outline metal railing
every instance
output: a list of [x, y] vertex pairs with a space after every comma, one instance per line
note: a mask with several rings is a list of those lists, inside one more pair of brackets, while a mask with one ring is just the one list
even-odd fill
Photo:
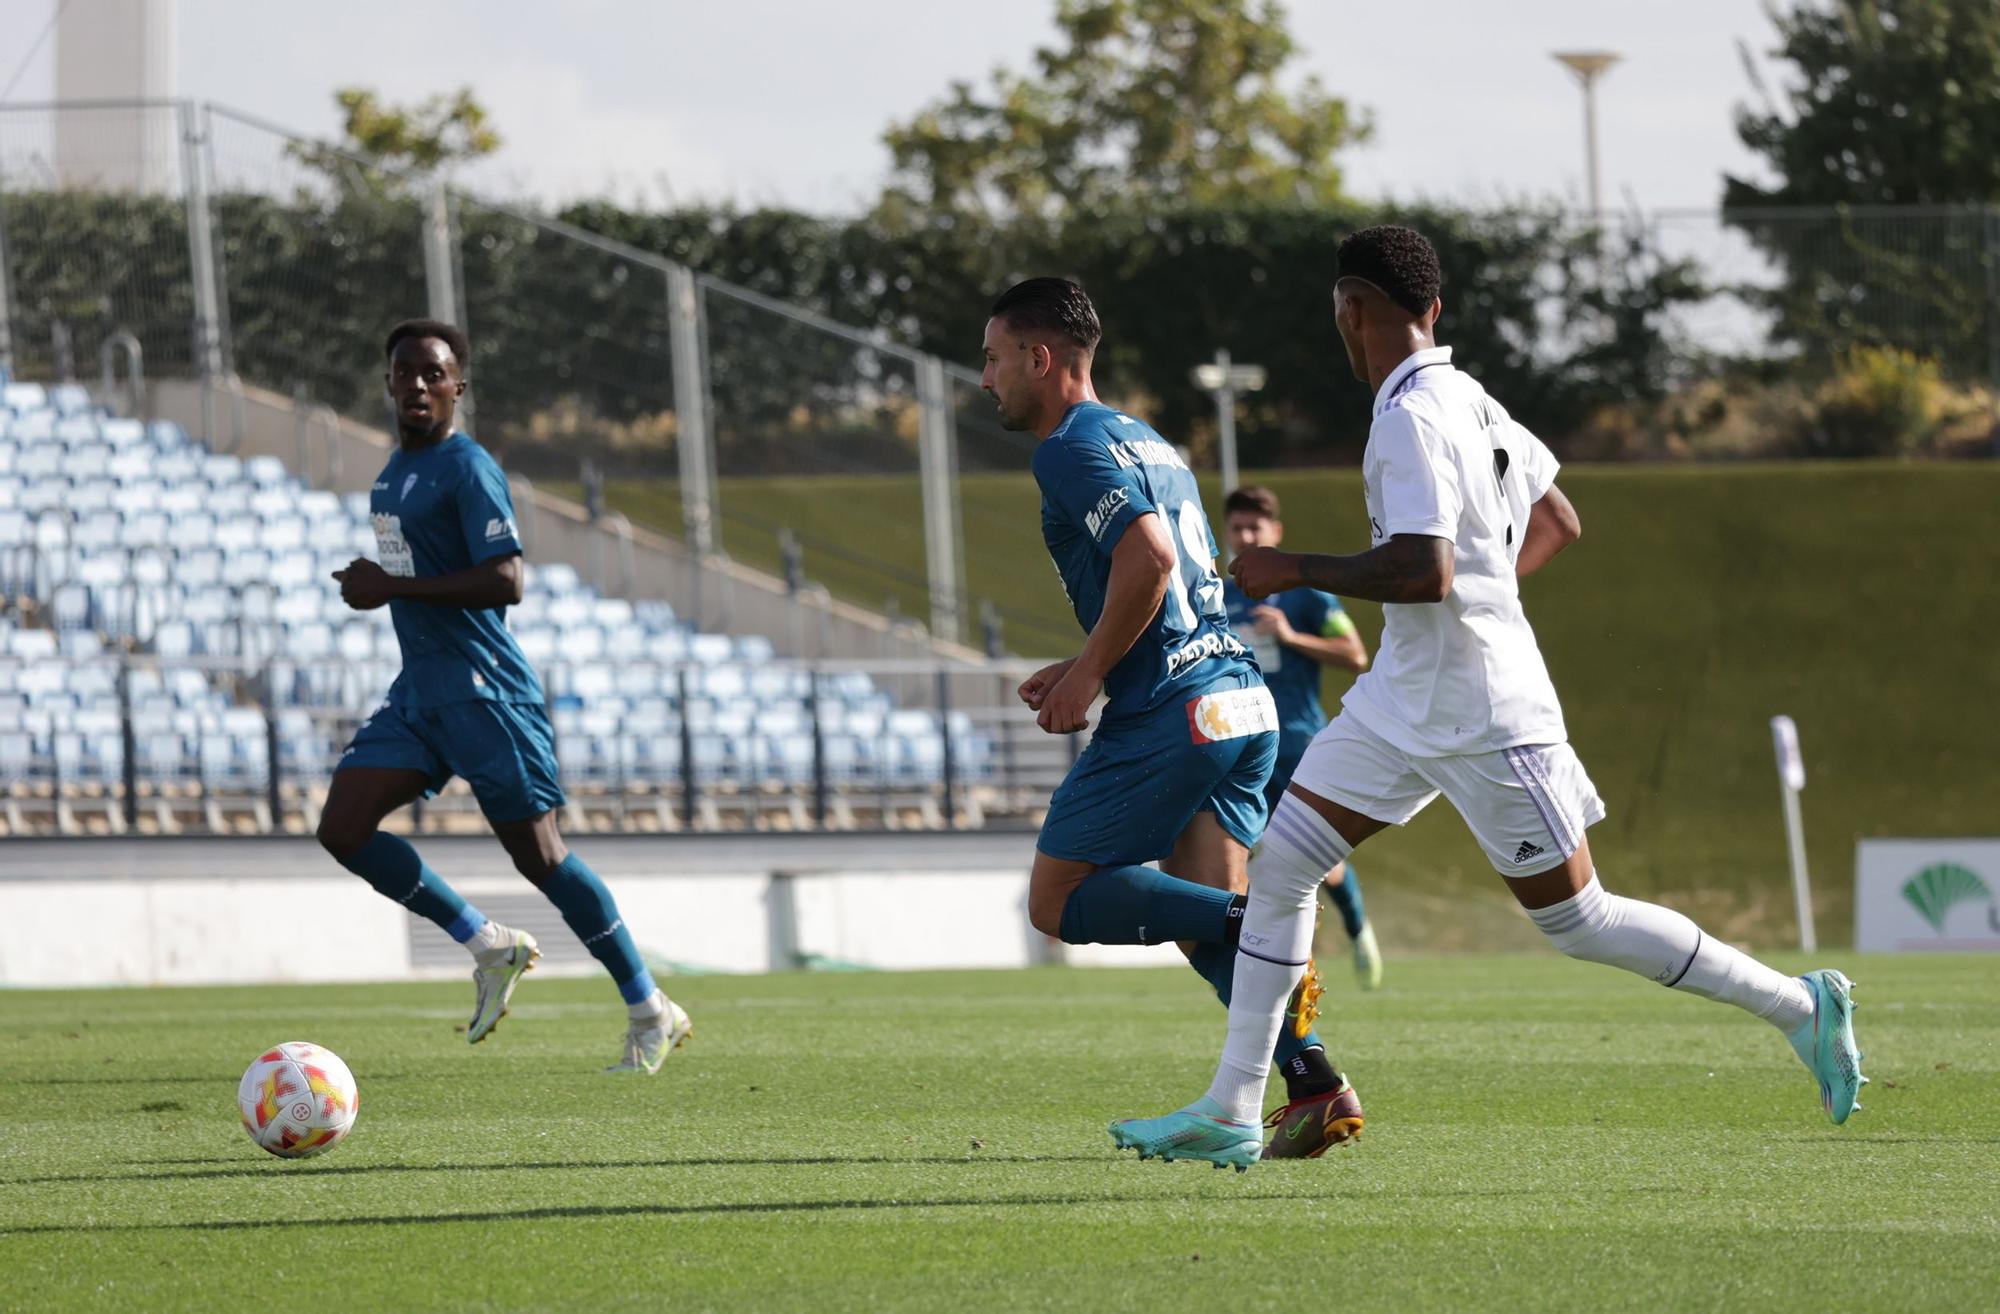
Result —
[[[1082, 742], [1043, 735], [1012, 694], [1028, 665], [1002, 662], [977, 673], [941, 663], [773, 662], [752, 667], [762, 687], [786, 689], [747, 706], [709, 697], [712, 664], [682, 663], [665, 669], [658, 692], [617, 705], [552, 692], [549, 709], [567, 802], [562, 821], [573, 831], [668, 831], [1018, 828], [1035, 822]], [[342, 747], [378, 702], [393, 662], [301, 662], [269, 654], [246, 637], [240, 655], [175, 658], [113, 650], [40, 659], [0, 655], [0, 829], [11, 835], [114, 833], [307, 833], [314, 828]], [[477, 828], [477, 804], [461, 782], [415, 809], [417, 829]], [[579, 664], [556, 662], [542, 671], [550, 691], [573, 688]], [[55, 690], [49, 673], [59, 664], [70, 684]], [[81, 706], [70, 685], [90, 691]]]
[[[761, 291], [756, 268], [697, 274], [666, 216], [605, 214], [630, 241], [391, 171], [237, 110], [179, 101], [0, 106], [0, 365], [21, 377], [53, 377], [114, 341], [143, 340], [154, 376], [201, 378], [208, 441], [225, 451], [241, 440], [240, 378], [372, 425], [384, 420], [379, 354], [386, 325], [427, 311], [466, 323], [476, 345], [468, 424], [514, 468], [548, 486], [568, 482], [582, 455], [610, 474], [606, 509], [776, 574], [796, 560], [833, 594], [919, 620], [938, 636], [981, 645], [996, 617], [1017, 649], [1047, 650], [1075, 642], [1043, 579], [1022, 581], [1017, 563], [1039, 555], [1036, 493], [1025, 471], [1032, 441], [1000, 428], [973, 372]], [[2000, 389], [2000, 208], [1669, 211], [1608, 217], [1597, 249], [1634, 267], [1686, 260], [1702, 290], [1669, 311], [1666, 351], [1691, 376], [1718, 358], [1756, 361], [1856, 344], [1893, 346], [1936, 361], [1954, 383]], [[1552, 321], [1529, 354], [1588, 329]]]

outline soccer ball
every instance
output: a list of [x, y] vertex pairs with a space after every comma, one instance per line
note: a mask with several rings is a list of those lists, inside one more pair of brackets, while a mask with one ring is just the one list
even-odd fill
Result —
[[358, 1111], [358, 1089], [346, 1064], [330, 1051], [305, 1041], [281, 1043], [259, 1055], [245, 1072], [238, 1089], [239, 1112], [247, 1134], [261, 1148], [280, 1157], [303, 1158], [321, 1154], [339, 1142], [349, 1132]]

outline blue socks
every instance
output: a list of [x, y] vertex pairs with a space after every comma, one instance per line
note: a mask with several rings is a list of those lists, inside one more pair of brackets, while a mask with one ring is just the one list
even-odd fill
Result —
[[[1209, 983], [1226, 1008], [1231, 1000], [1236, 953], [1232, 945], [1204, 943], [1196, 946], [1189, 958], [1190, 965]], [[1290, 1025], [1281, 1026], [1273, 1057], [1274, 1063], [1288, 1070], [1295, 1058], [1309, 1048], [1324, 1045], [1314, 1030], [1303, 1037], [1292, 1036]]]
[[1363, 896], [1356, 870], [1350, 860], [1345, 866], [1344, 879], [1338, 884], [1325, 886], [1328, 898], [1341, 918], [1347, 936], [1351, 940], [1359, 935], [1365, 923]]
[[585, 946], [608, 970], [627, 1005], [642, 1003], [652, 996], [657, 987], [618, 911], [615, 900], [600, 878], [573, 852], [537, 884]]
[[415, 849], [403, 838], [378, 830], [362, 847], [340, 861], [344, 867], [366, 880], [379, 893], [406, 906], [414, 913], [435, 923], [463, 945], [485, 925], [488, 919], [424, 864]]
[[1060, 937], [1065, 943], [1152, 944], [1186, 940], [1224, 944], [1232, 955], [1236, 932], [1241, 926], [1242, 905], [1237, 896], [1168, 875], [1151, 867], [1135, 866], [1105, 867], [1092, 873], [1072, 891], [1061, 914]]

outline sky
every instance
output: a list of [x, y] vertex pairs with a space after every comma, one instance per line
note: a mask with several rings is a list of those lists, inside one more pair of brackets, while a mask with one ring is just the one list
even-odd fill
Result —
[[[889, 165], [881, 130], [944, 95], [952, 80], [981, 81], [996, 64], [1024, 69], [1034, 48], [1053, 39], [1054, 0], [999, 5], [958, 0], [731, 0], [726, 5], [670, 0], [347, 0], [334, 2], [177, 0], [176, 95], [216, 101], [313, 135], [338, 135], [334, 89], [360, 83], [402, 102], [469, 84], [490, 111], [504, 149], [463, 178], [474, 190], [546, 203], [602, 194], [649, 204], [725, 199], [835, 213], [859, 211], [879, 188]], [[1733, 132], [1734, 111], [1752, 92], [1736, 48], [1740, 38], [1761, 58], [1775, 40], [1760, 0], [1429, 0], [1421, 5], [1290, 0], [1291, 29], [1306, 53], [1294, 66], [1372, 117], [1374, 139], [1344, 156], [1350, 191], [1365, 198], [1490, 202], [1528, 197], [1584, 200], [1582, 96], [1551, 51], [1600, 48], [1625, 55], [1598, 86], [1606, 207], [1713, 208], [1725, 173], [1763, 177]], [[55, 96], [54, 51], [46, 46], [25, 67], [10, 100], [43, 101]], [[38, 32], [60, 0], [0, 0], [10, 34]], [[0, 55], [0, 78], [11, 76], [19, 55]]]

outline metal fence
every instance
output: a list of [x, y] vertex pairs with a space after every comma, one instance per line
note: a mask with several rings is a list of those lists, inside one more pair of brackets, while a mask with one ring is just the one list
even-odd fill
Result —
[[[94, 377], [135, 340], [152, 374], [207, 380], [209, 440], [229, 447], [232, 389], [243, 380], [370, 423], [384, 422], [379, 345], [386, 324], [422, 312], [465, 323], [477, 347], [468, 423], [510, 466], [607, 514], [618, 512], [711, 551], [921, 622], [940, 638], [1042, 652], [1075, 643], [1075, 631], [1051, 611], [1047, 575], [1024, 580], [1017, 563], [1039, 556], [1036, 494], [1026, 471], [1030, 441], [1000, 429], [973, 372], [637, 248], [453, 189], [388, 176], [365, 162], [219, 105], [139, 104], [0, 106], [0, 364], [20, 378]], [[1716, 358], [1756, 361], [1859, 342], [1895, 346], [1934, 360], [1957, 383], [2000, 385], [2000, 210], [1971, 207], [1916, 210], [1668, 211], [1613, 220], [1603, 239], [1606, 260], [1688, 261], [1702, 290], [1671, 310], [1668, 350], [1688, 375]]]
[[[976, 672], [952, 664], [765, 661], [746, 667], [710, 661], [670, 665], [639, 689], [621, 675], [617, 707], [577, 695], [594, 680], [614, 678], [600, 665], [559, 661], [541, 663], [572, 831], [948, 829], [1031, 824], [1082, 746], [1081, 738], [1042, 735], [1012, 692], [1031, 667], [1007, 662]], [[338, 754], [394, 674], [393, 662], [311, 660], [263, 654], [170, 658], [90, 645], [88, 651], [49, 638], [49, 653], [0, 654], [0, 699], [25, 709], [0, 724], [0, 834], [312, 833]], [[460, 780], [417, 806], [408, 823], [421, 832], [478, 829], [477, 803]]]

